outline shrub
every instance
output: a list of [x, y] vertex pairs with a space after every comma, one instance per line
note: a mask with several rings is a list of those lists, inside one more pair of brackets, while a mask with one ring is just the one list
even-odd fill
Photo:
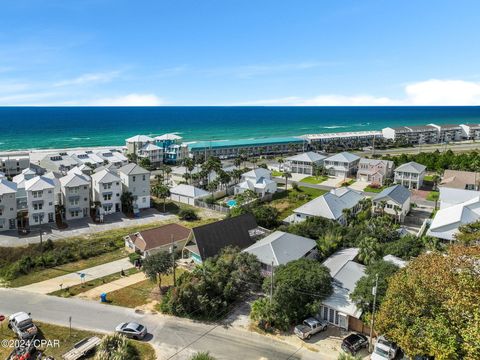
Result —
[[210, 352], [199, 352], [195, 354], [189, 359], [192, 360], [215, 360], [215, 358], [208, 353]]
[[178, 215], [181, 220], [189, 221], [193, 221], [198, 219], [198, 217], [196, 213], [193, 209], [184, 208], [179, 211]]
[[129, 254], [129, 261], [133, 264], [135, 264], [136, 261], [140, 259], [141, 259], [141, 255], [137, 253], [134, 252], [134, 253]]

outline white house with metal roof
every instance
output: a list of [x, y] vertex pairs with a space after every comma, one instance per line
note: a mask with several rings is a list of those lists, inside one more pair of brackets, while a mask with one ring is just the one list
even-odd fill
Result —
[[16, 200], [17, 184], [13, 182], [8, 180], [4, 177], [0, 177], [0, 232], [7, 230], [12, 230], [17, 228], [17, 205]]
[[406, 216], [410, 210], [411, 204], [411, 194], [409, 190], [402, 185], [397, 184], [387, 188], [383, 190], [372, 198], [373, 207], [373, 211], [383, 213], [383, 212], [395, 217], [399, 222], [403, 222]]
[[427, 235], [446, 240], [455, 240], [455, 236], [458, 232], [458, 228], [463, 225], [475, 222], [480, 220], [480, 195], [474, 198], [465, 202], [441, 209], [436, 213], [434, 219], [433, 219], [427, 232]]
[[72, 151], [68, 152], [68, 155], [72, 157], [73, 159], [77, 161], [78, 164], [84, 164], [88, 165], [92, 168], [96, 168], [105, 164], [105, 160], [103, 159], [92, 151], [90, 150], [79, 150], [77, 151]]
[[116, 172], [108, 169], [104, 169], [91, 175], [92, 183], [92, 198], [93, 202], [100, 202], [99, 215], [109, 214], [121, 211], [121, 202], [122, 186], [121, 179]]
[[47, 223], [51, 223], [55, 221], [55, 184], [52, 179], [42, 176], [37, 176], [25, 181], [25, 190], [27, 199], [28, 217], [30, 226]]
[[195, 205], [195, 200], [200, 199], [206, 198], [206, 197], [210, 196], [210, 193], [202, 189], [196, 187], [192, 185], [180, 184], [171, 188], [170, 189], [170, 199], [174, 201], [191, 205]]
[[133, 204], [134, 212], [140, 209], [150, 208], [150, 171], [147, 170], [134, 163], [131, 163], [120, 168], [118, 171], [122, 184], [123, 192], [130, 192], [133, 196], [134, 200]]
[[297, 260], [304, 257], [313, 257], [316, 253], [316, 242], [311, 239], [293, 234], [280, 231], [275, 231], [242, 251], [255, 255], [262, 265], [262, 269], [264, 273], [271, 273], [272, 269], [280, 265], [284, 265], [291, 261]]
[[263, 197], [267, 194], [274, 194], [277, 190], [277, 183], [271, 179], [271, 171], [263, 168], [258, 168], [242, 174], [242, 178], [239, 184], [234, 187], [234, 194], [240, 194], [247, 190], [250, 190], [258, 194]]
[[40, 161], [39, 164], [41, 167], [49, 171], [54, 171], [60, 173], [65, 174], [71, 169], [79, 164], [79, 162], [71, 156], [63, 152], [53, 153], [45, 155]]
[[423, 181], [426, 171], [426, 166], [415, 162], [410, 162], [401, 165], [394, 170], [394, 182], [402, 185], [409, 189], [419, 189], [423, 185]]
[[138, 150], [137, 155], [140, 158], [144, 158], [149, 160], [151, 165], [154, 167], [158, 167], [159, 166], [163, 163], [164, 149], [161, 147], [155, 144], [151, 143], [146, 143]]
[[293, 210], [294, 214], [289, 219], [293, 222], [301, 222], [311, 217], [321, 217], [339, 222], [341, 224], [345, 224], [346, 220], [345, 217], [344, 210], [349, 209], [355, 215], [360, 209], [360, 201], [366, 197], [360, 192], [344, 187], [336, 189], [333, 189], [329, 192], [322, 195]]
[[89, 216], [91, 189], [91, 181], [90, 177], [84, 174], [79, 170], [75, 171], [72, 169], [65, 177], [60, 178], [62, 203], [64, 207], [65, 214], [64, 214], [66, 221], [83, 218]]
[[358, 165], [360, 160], [360, 157], [354, 154], [347, 152], [343, 152], [331, 156], [324, 159], [323, 164], [327, 170], [329, 174], [333, 176], [346, 178], [355, 175], [358, 169]]
[[337, 326], [346, 330], [362, 331], [363, 323], [359, 320], [362, 312], [350, 298], [350, 295], [355, 288], [356, 284], [365, 274], [365, 266], [353, 261], [359, 253], [359, 248], [349, 248], [338, 251], [323, 262], [323, 265], [327, 267], [333, 280], [333, 294], [323, 301], [318, 316], [322, 319], [333, 325]]
[[313, 175], [314, 171], [313, 171], [315, 166], [319, 166], [323, 164], [323, 160], [327, 157], [315, 152], [310, 151], [285, 158], [286, 166], [292, 173], [296, 173], [309, 175]]
[[27, 195], [25, 189], [25, 182], [33, 178], [37, 175], [35, 171], [29, 168], [25, 169], [19, 174], [13, 177], [12, 181], [17, 185], [16, 201], [17, 203], [17, 211], [21, 211], [28, 212]]
[[149, 136], [145, 135], [136, 135], [127, 139], [126, 140], [127, 154], [133, 154], [138, 155], [139, 151], [147, 144], [155, 144], [155, 139]]

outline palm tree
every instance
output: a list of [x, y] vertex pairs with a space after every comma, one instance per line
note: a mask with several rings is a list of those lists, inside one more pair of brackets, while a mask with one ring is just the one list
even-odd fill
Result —
[[254, 170], [256, 167], [257, 162], [258, 164], [258, 158], [252, 158], [250, 161], [253, 165]]
[[191, 175], [187, 172], [182, 175], [182, 176], [185, 180], [188, 185], [190, 178], [191, 180]]
[[126, 337], [117, 333], [105, 335], [98, 346], [95, 355], [94, 360], [135, 360], [140, 359], [136, 351], [128, 341]]
[[279, 165], [278, 169], [279, 167], [279, 171], [281, 167], [283, 170], [283, 166], [280, 166], [284, 163], [284, 159], [281, 157], [279, 157], [277, 161]]
[[285, 171], [283, 174], [283, 176], [285, 179], [285, 190], [289, 189], [288, 188], [288, 179], [292, 177], [292, 175], [289, 171]]
[[230, 174], [221, 169], [218, 173], [218, 179], [221, 185], [225, 186], [225, 190], [226, 189], [231, 180], [231, 178]]
[[218, 185], [218, 180], [213, 180], [207, 185], [207, 189], [211, 192], [211, 196], [213, 200], [214, 198], [214, 193], [216, 189], [217, 191]]
[[358, 256], [359, 260], [363, 262], [366, 265], [370, 264], [377, 259], [380, 255], [380, 245], [377, 239], [368, 236], [361, 239], [359, 243], [359, 251]]
[[153, 189], [153, 191], [156, 197], [162, 199], [163, 199], [163, 211], [165, 214], [166, 210], [166, 199], [171, 195], [168, 187], [162, 184], [156, 184]]
[[435, 173], [432, 177], [433, 186], [433, 190], [438, 190], [438, 183], [440, 182], [441, 178], [441, 176], [437, 173]]
[[126, 214], [132, 214], [134, 209], [134, 197], [131, 192], [123, 192], [121, 196], [121, 201], [123, 212]]

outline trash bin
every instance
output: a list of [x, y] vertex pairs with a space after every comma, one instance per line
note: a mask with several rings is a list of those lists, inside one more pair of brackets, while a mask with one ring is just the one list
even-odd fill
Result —
[[100, 296], [101, 302], [105, 303], [106, 301], [107, 303], [107, 293], [102, 293]]

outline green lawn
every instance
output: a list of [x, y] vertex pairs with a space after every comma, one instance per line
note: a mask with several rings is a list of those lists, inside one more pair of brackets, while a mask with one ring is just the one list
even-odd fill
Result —
[[435, 175], [425, 175], [424, 177], [424, 181], [431, 182], [433, 182], [433, 176]]
[[328, 178], [328, 176], [323, 176], [317, 177], [313, 176], [309, 176], [300, 180], [300, 182], [302, 182], [312, 184], [318, 184], [323, 182], [327, 180]]
[[356, 180], [354, 179], [346, 179], [343, 181], [342, 182], [341, 186], [349, 186], [356, 182]]
[[432, 191], [430, 192], [429, 192], [426, 198], [426, 200], [433, 201], [435, 201], [439, 199], [439, 192], [437, 191]]
[[[119, 279], [122, 277], [120, 272], [113, 274], [109, 275], [96, 279], [77, 285], [71, 287], [66, 289], [54, 291], [48, 295], [51, 295], [68, 298], [90, 290], [94, 288]], [[132, 268], [125, 271], [125, 275], [129, 276], [139, 272], [136, 268]]]
[[[59, 346], [46, 347], [44, 355], [47, 356], [51, 356], [57, 359], [61, 359], [61, 356], [72, 348], [74, 344], [87, 337], [95, 336], [95, 335], [101, 338], [104, 335], [88, 331], [72, 328], [71, 333], [66, 319], [66, 326], [60, 326], [38, 322], [35, 322], [39, 330], [39, 339], [58, 340]], [[156, 358], [155, 352], [153, 348], [150, 344], [144, 342], [129, 340], [129, 341], [138, 352], [141, 360], [155, 360]], [[13, 332], [3, 325], [0, 335], [0, 339], [12, 340], [16, 339]], [[1, 346], [0, 349], [0, 358], [5, 360], [13, 349]], [[75, 323], [75, 317], [72, 320], [72, 327]], [[92, 359], [93, 355], [84, 358]]]
[[279, 171], [275, 170], [272, 170], [272, 176], [275, 177], [279, 177], [283, 176], [283, 173]]
[[374, 193], [379, 193], [385, 189], [386, 187], [387, 186], [378, 187], [380, 188], [372, 187], [370, 185], [363, 189], [365, 190], [362, 191]]
[[298, 207], [317, 197], [322, 195], [328, 191], [312, 188], [299, 186], [298, 190], [292, 188], [287, 191], [283, 191], [275, 193], [271, 202], [270, 201], [270, 205], [276, 208], [279, 212], [279, 219], [282, 220], [293, 213], [293, 210]]
[[[126, 307], [133, 308], [147, 304], [155, 300], [159, 300], [160, 298], [157, 284], [156, 284], [148, 279], [129, 286], [109, 293], [107, 295], [108, 304]], [[173, 277], [171, 274], [166, 276], [162, 276], [162, 287], [167, 286], [171, 286], [173, 283]], [[185, 270], [177, 267], [176, 271], [177, 279]]]

